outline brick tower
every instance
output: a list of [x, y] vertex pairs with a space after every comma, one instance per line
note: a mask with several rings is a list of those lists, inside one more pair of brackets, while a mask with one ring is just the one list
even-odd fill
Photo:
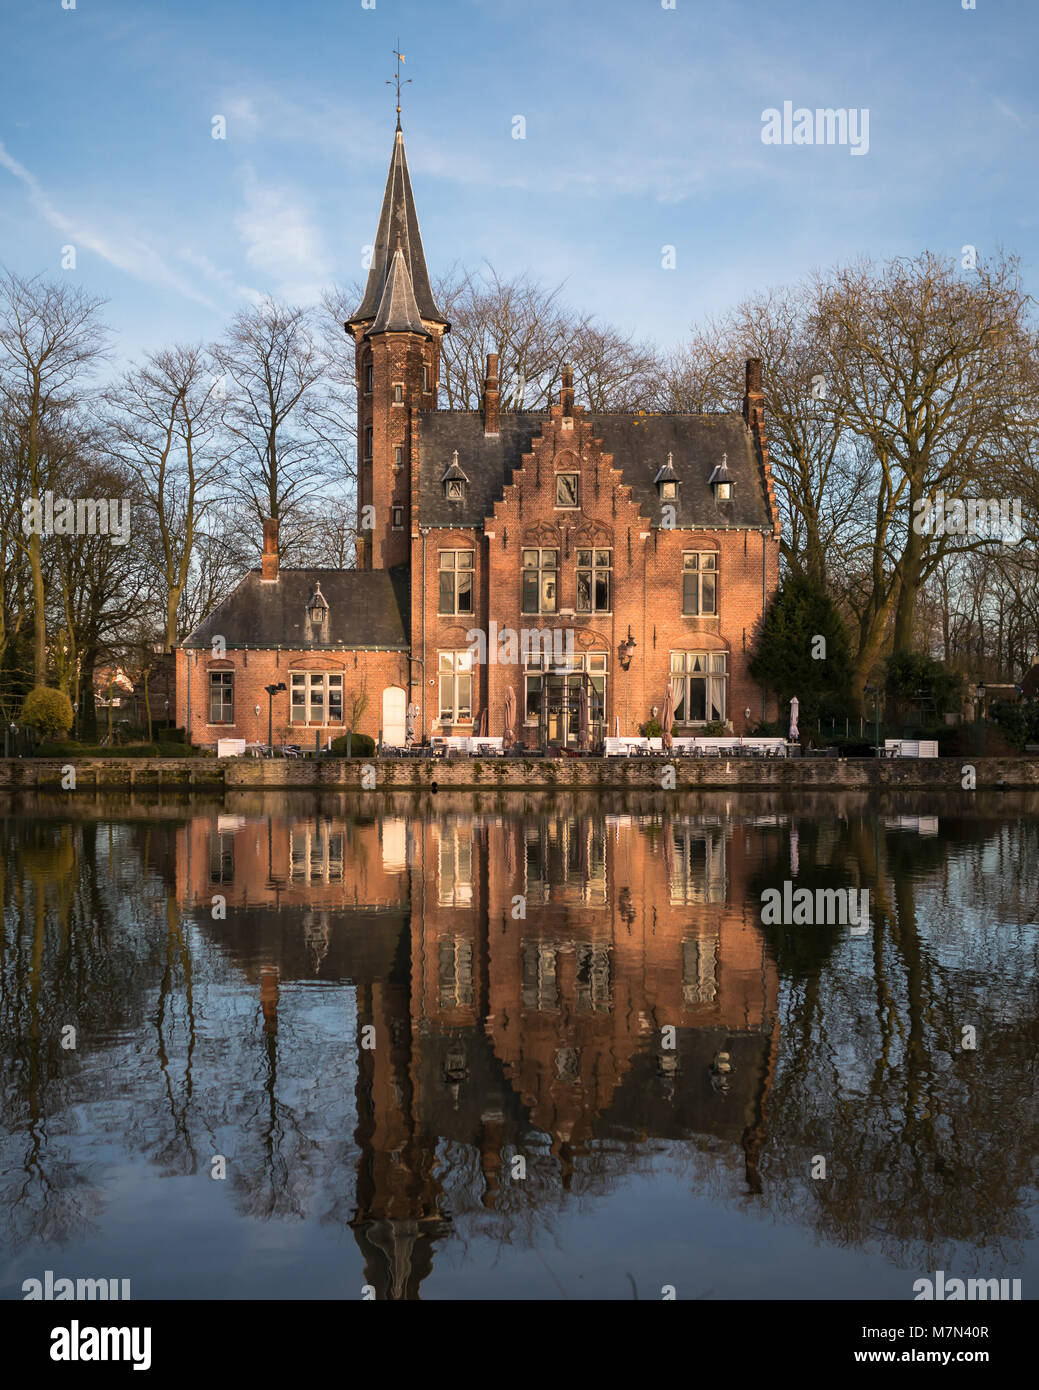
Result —
[[345, 328], [355, 341], [358, 401], [358, 569], [384, 569], [408, 563], [410, 557], [412, 449], [412, 410], [436, 410], [441, 340], [450, 327], [434, 301], [425, 261], [399, 118], [368, 278], [362, 303]]

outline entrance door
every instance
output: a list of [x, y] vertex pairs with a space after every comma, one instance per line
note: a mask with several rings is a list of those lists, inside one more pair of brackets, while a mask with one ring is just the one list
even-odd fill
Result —
[[384, 690], [382, 700], [382, 740], [385, 745], [400, 747], [404, 746], [406, 734], [406, 691], [399, 687], [389, 687]]
[[543, 679], [541, 733], [542, 748], [550, 745], [576, 747], [579, 740], [579, 710], [580, 688], [583, 677], [580, 673], [567, 673], [547, 672]]

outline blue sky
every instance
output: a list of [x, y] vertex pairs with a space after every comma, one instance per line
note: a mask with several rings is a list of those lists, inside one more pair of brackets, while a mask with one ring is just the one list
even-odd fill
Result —
[[[314, 0], [74, 0], [12, 4], [2, 18], [5, 56], [0, 108], [0, 265], [68, 277], [105, 298], [122, 356], [178, 340], [210, 339], [257, 292], [311, 300], [328, 283], [360, 277], [362, 249], [374, 234], [393, 132], [392, 56], [397, 33], [405, 56], [404, 129], [427, 257], [434, 274], [457, 262], [566, 281], [571, 302], [663, 345], [677, 342], [691, 323], [753, 292], [850, 257], [1004, 248], [1021, 253], [1028, 288], [1039, 291], [1036, 46], [1039, 10], [1034, 0], [903, 0], [720, 0], [673, 0], [492, 0]], [[789, 100], [796, 106], [869, 109], [869, 153], [855, 157], [847, 146], [767, 146], [761, 141], [763, 111]], [[227, 140], [210, 138], [214, 115], [227, 117]], [[61, 270], [62, 246], [76, 246], [76, 270]], [[675, 269], [661, 268], [663, 246], [675, 247]], [[511, 136], [516, 115], [526, 118], [526, 139]]]

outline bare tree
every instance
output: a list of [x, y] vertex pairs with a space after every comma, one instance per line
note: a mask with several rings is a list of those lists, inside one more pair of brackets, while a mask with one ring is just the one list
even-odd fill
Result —
[[140, 480], [144, 501], [154, 518], [165, 601], [165, 646], [170, 651], [178, 640], [178, 610], [188, 579], [196, 531], [205, 514], [227, 493], [226, 465], [235, 440], [221, 425], [222, 404], [212, 358], [201, 346], [182, 345], [147, 355], [142, 365], [127, 372], [107, 396], [112, 451]]
[[[41, 466], [44, 456], [40, 437], [50, 417], [68, 412], [82, 395], [83, 376], [98, 364], [104, 354], [106, 331], [97, 318], [103, 300], [92, 298], [71, 285], [45, 281], [40, 277], [25, 278], [9, 272], [0, 277], [0, 401], [8, 421], [23, 439], [27, 500], [38, 507], [46, 485]], [[40, 530], [30, 532], [28, 547], [33, 593], [33, 676], [36, 687], [45, 685], [47, 672], [46, 603]]]
[[872, 569], [893, 576], [880, 589], [859, 663], [861, 675], [880, 648], [887, 614], [893, 615], [892, 641], [897, 652], [911, 648], [915, 607], [920, 587], [948, 551], [1000, 543], [999, 538], [928, 534], [915, 522], [938, 491], [960, 498], [973, 484], [997, 497], [1006, 487], [1001, 475], [1008, 460], [1019, 454], [1021, 433], [1035, 433], [1035, 411], [1024, 414], [1019, 380], [1031, 349], [1027, 297], [1020, 286], [1016, 261], [1003, 256], [966, 274], [929, 252], [914, 259], [897, 259], [877, 270], [869, 261], [838, 270], [819, 285], [816, 338], [828, 346], [822, 371], [832, 386], [829, 409], [869, 448], [877, 484], [872, 543]]
[[576, 391], [597, 411], [645, 408], [652, 399], [655, 356], [653, 349], [570, 309], [562, 299], [563, 283], [549, 289], [524, 276], [506, 280], [489, 264], [480, 273], [457, 269], [438, 283], [435, 291], [452, 328], [443, 341], [441, 397], [446, 409], [474, 410], [480, 405], [487, 352], [498, 353], [502, 411], [546, 410], [558, 385], [563, 364], [574, 365]]
[[311, 315], [303, 308], [280, 304], [269, 297], [256, 307], [235, 315], [226, 337], [212, 349], [226, 390], [224, 421], [233, 436], [244, 485], [257, 520], [267, 515], [290, 525], [296, 508], [322, 487], [325, 471], [325, 447], [307, 423], [307, 407], [325, 369], [325, 359], [315, 343]]

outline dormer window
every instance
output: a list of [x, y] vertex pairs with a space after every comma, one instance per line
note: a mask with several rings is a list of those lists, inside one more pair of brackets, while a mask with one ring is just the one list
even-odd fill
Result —
[[310, 625], [312, 640], [327, 640], [328, 619], [329, 605], [321, 592], [320, 581], [315, 584], [315, 590], [307, 605], [306, 612]]
[[454, 451], [452, 464], [447, 468], [441, 480], [447, 500], [456, 501], [464, 501], [465, 499], [469, 480], [459, 466], [458, 461], [458, 452]]
[[723, 454], [722, 462], [716, 466], [710, 477], [709, 482], [713, 490], [716, 501], [729, 500], [732, 495], [732, 489], [733, 483], [731, 475], [727, 467], [727, 454]]
[[673, 502], [677, 500], [678, 492], [678, 479], [673, 467], [673, 455], [669, 452], [666, 464], [660, 468], [654, 480], [660, 500], [666, 502]]

